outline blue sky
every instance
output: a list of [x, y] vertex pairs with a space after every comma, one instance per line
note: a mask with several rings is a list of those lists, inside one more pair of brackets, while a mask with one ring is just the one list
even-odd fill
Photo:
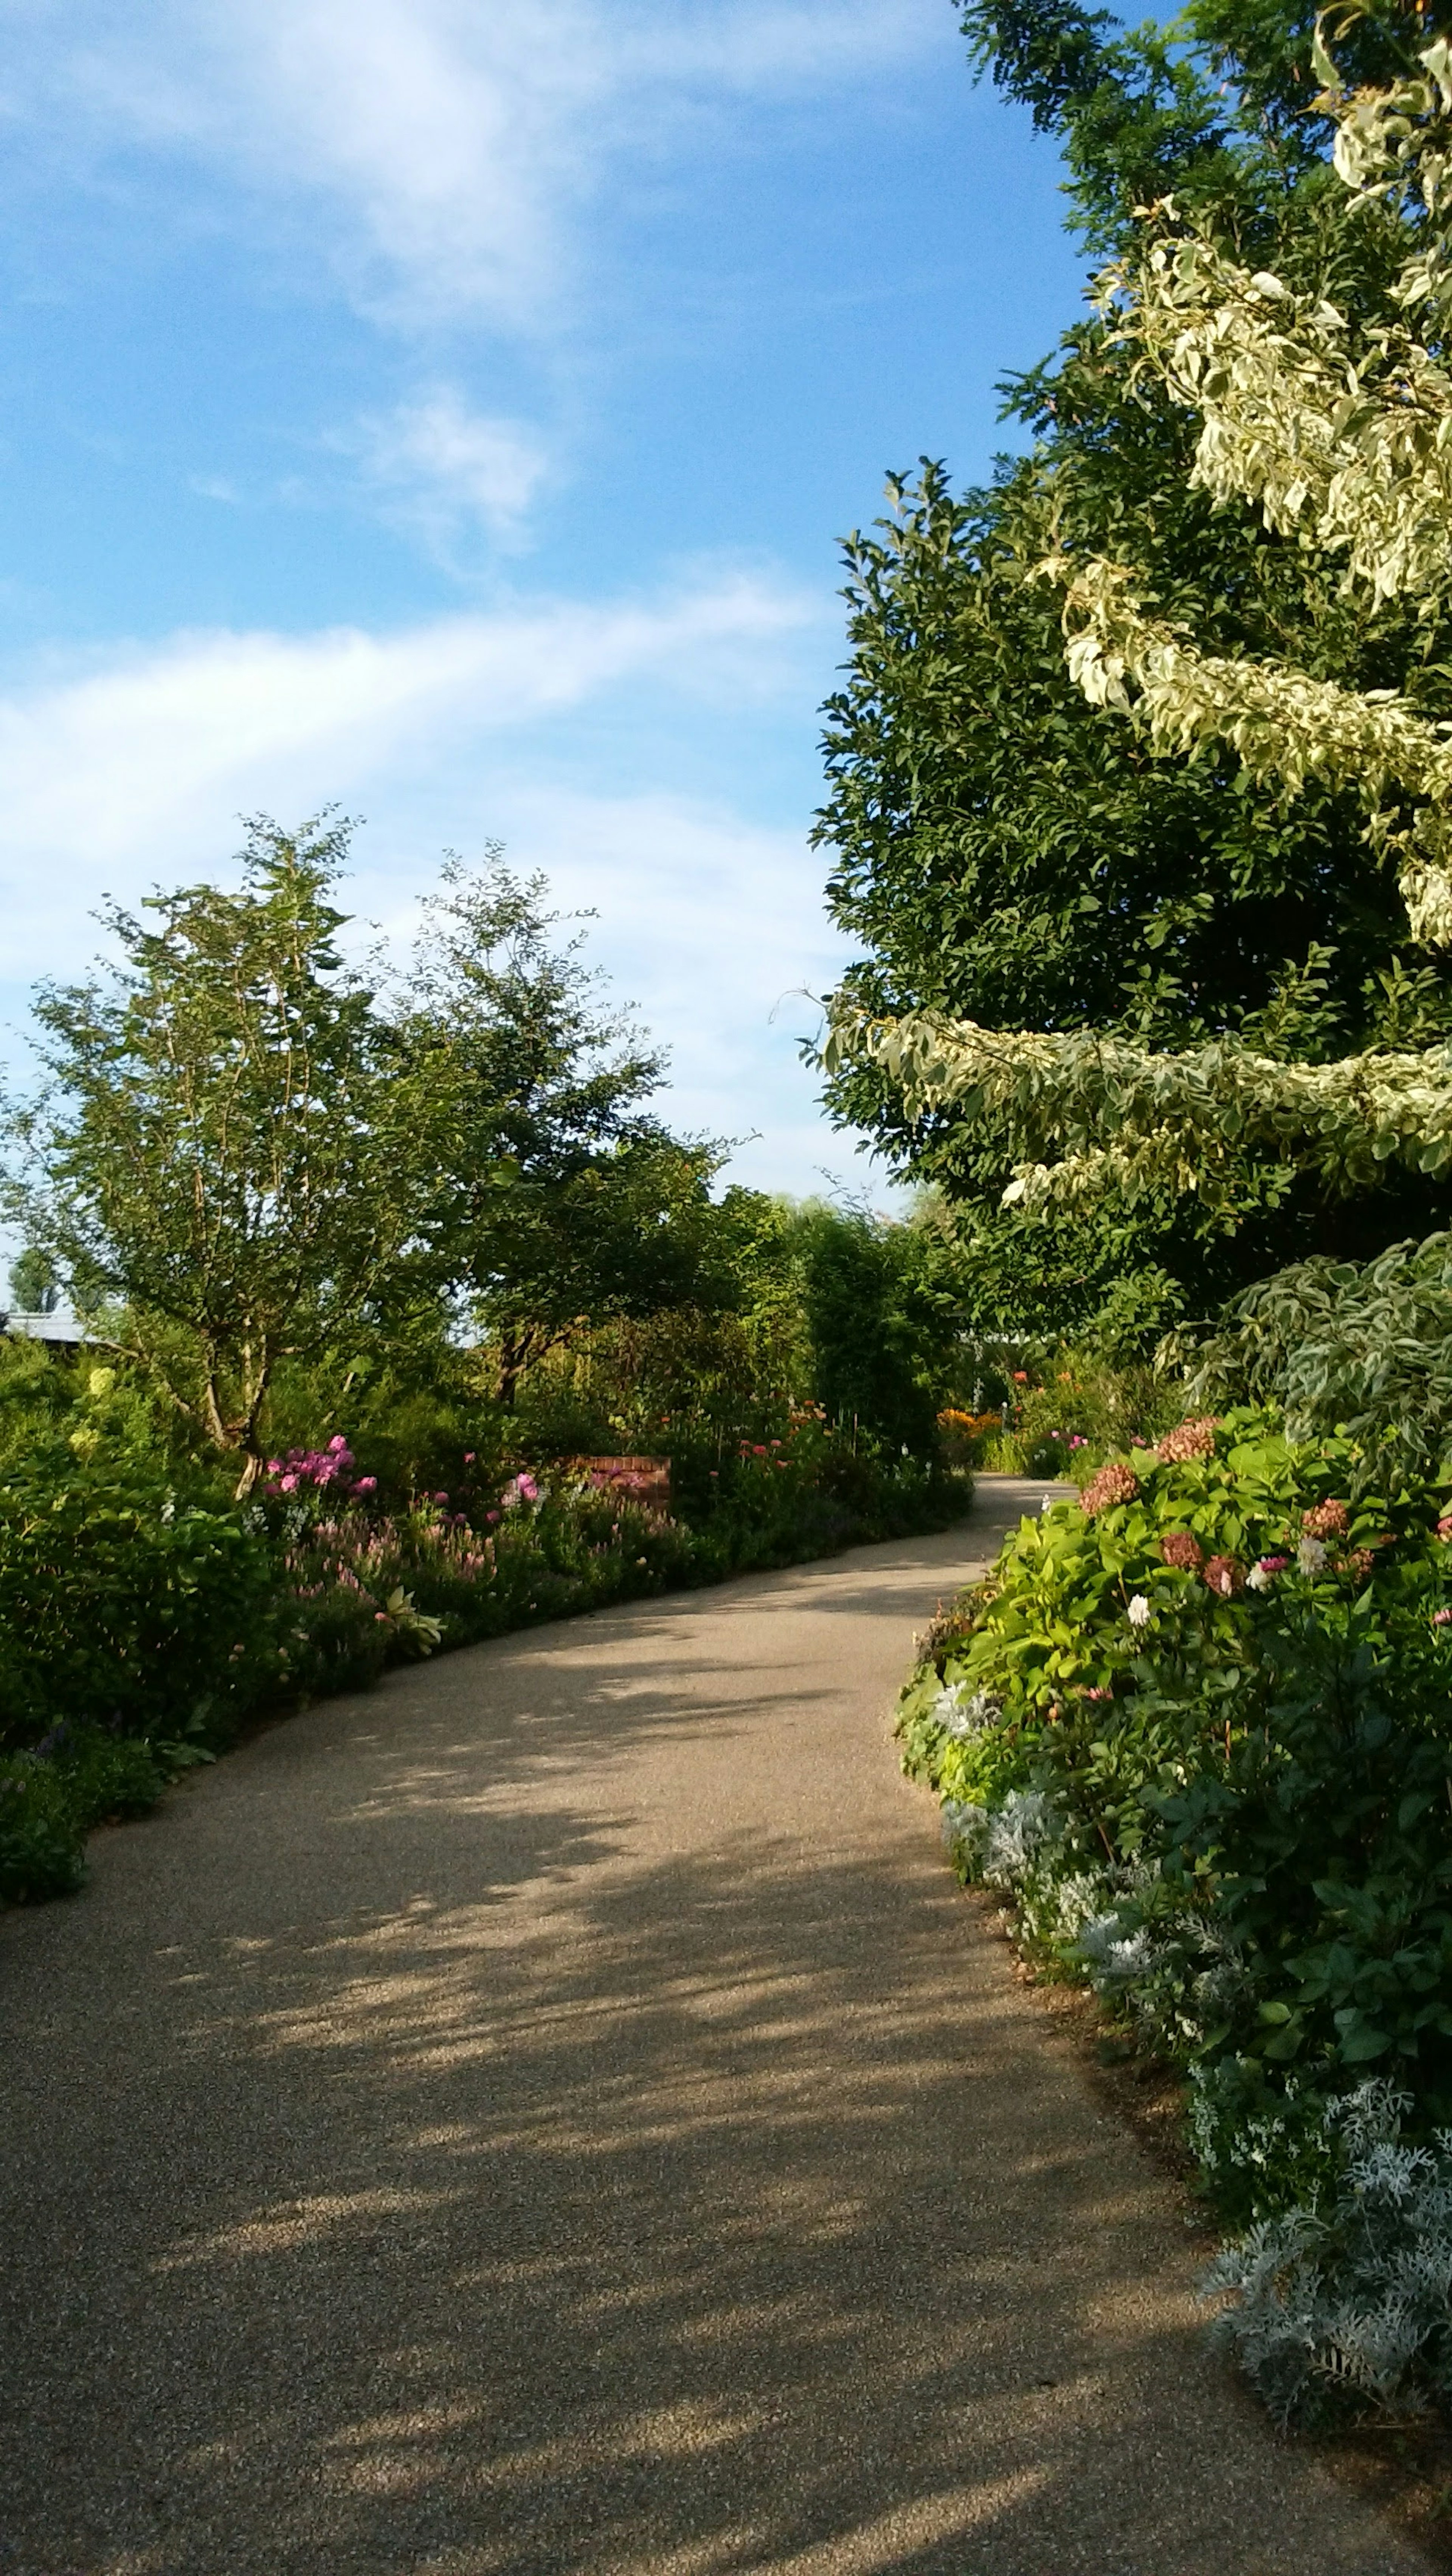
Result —
[[821, 1118], [794, 1043], [846, 953], [821, 913], [822, 864], [805, 839], [820, 787], [817, 710], [843, 654], [837, 539], [879, 512], [884, 469], [940, 453], [960, 482], [981, 479], [999, 445], [994, 380], [1047, 350], [1082, 294], [1050, 146], [968, 74], [950, 0], [242, 0], [223, 11], [189, 0], [7, 0], [0, 71], [0, 901], [0, 1016], [20, 1022], [32, 979], [75, 972], [97, 946], [87, 912], [98, 896], [227, 872], [241, 812], [296, 819], [330, 801], [362, 817], [353, 900], [389, 936], [403, 936], [446, 848], [548, 870], [561, 906], [597, 909], [592, 951], [672, 1051], [677, 1126], [743, 1136], [732, 1176], [797, 1192], [868, 1175]]

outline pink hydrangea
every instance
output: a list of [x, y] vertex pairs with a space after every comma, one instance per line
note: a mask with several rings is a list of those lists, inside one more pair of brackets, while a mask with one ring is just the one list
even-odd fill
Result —
[[1189, 1572], [1198, 1572], [1204, 1564], [1204, 1553], [1194, 1535], [1186, 1531], [1176, 1531], [1165, 1534], [1161, 1542], [1161, 1557], [1166, 1566]]
[[1136, 1498], [1140, 1491], [1139, 1482], [1129, 1467], [1120, 1462], [1111, 1462], [1099, 1470], [1084, 1488], [1080, 1499], [1083, 1510], [1091, 1517], [1101, 1510]]
[[1182, 1423], [1163, 1437], [1158, 1444], [1156, 1453], [1162, 1463], [1171, 1464], [1207, 1459], [1214, 1455], [1214, 1435], [1217, 1425], [1215, 1417], [1201, 1417]]
[[1345, 1536], [1349, 1527], [1349, 1513], [1347, 1503], [1333, 1498], [1302, 1512], [1302, 1525], [1307, 1535], [1323, 1541], [1335, 1536]]

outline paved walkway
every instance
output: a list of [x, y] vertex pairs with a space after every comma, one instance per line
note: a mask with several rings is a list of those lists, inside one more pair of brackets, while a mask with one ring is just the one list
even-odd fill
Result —
[[457, 1655], [269, 1732], [136, 1826], [99, 1837], [89, 1893], [0, 1925], [0, 2576], [870, 2576], [1410, 2575], [1422, 2562], [1266, 2425], [1202, 2350], [1182, 2222], [1130, 2136], [1098, 2110], [1069, 2046], [976, 1926], [941, 1857], [930, 1805], [899, 1778], [884, 1721], [915, 1629], [1024, 1494], [1004, 1481], [968, 1530], [537, 1631]]

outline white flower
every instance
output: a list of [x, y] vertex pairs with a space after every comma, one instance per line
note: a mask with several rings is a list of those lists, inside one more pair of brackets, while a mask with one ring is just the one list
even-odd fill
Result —
[[1270, 1588], [1274, 1578], [1261, 1563], [1257, 1563], [1251, 1567], [1246, 1576], [1246, 1585], [1248, 1589], [1258, 1592], [1266, 1591]]
[[1297, 1561], [1301, 1571], [1309, 1575], [1319, 1572], [1326, 1563], [1328, 1552], [1325, 1542], [1308, 1535], [1301, 1539], [1297, 1551]]
[[1127, 1616], [1132, 1627], [1142, 1629], [1150, 1624], [1153, 1616], [1149, 1600], [1142, 1594], [1136, 1594], [1129, 1600]]

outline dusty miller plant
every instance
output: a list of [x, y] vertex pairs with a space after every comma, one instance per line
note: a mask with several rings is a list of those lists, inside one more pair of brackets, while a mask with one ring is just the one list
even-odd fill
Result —
[[1372, 2079], [1328, 2107], [1321, 2125], [1335, 2153], [1334, 2180], [1318, 2201], [1263, 2220], [1219, 2254], [1203, 2280], [1206, 2294], [1233, 2294], [1214, 2328], [1280, 2421], [1311, 2420], [1341, 2404], [1411, 2414], [1452, 2390], [1452, 2307], [1452, 2134], [1442, 2131], [1431, 2145], [1407, 2145], [1400, 2130], [1411, 2101], [1384, 2079]]

